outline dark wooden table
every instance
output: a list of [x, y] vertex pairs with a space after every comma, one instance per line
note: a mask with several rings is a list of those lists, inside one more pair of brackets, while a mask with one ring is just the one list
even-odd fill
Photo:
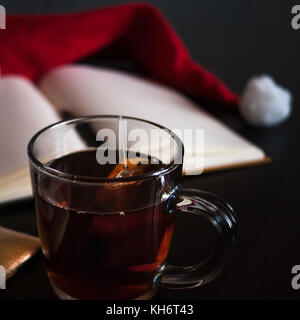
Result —
[[[186, 43], [194, 58], [216, 73], [233, 89], [240, 93], [249, 76], [262, 73], [270, 73], [282, 84], [290, 89], [294, 95], [293, 112], [290, 119], [280, 126], [270, 129], [259, 129], [248, 126], [235, 111], [211, 109], [212, 113], [238, 132], [264, 149], [272, 159], [272, 163], [267, 165], [182, 178], [182, 184], [186, 187], [201, 188], [217, 194], [228, 200], [236, 210], [240, 225], [239, 241], [234, 255], [229, 265], [216, 280], [202, 287], [190, 290], [170, 291], [161, 289], [155, 299], [299, 299], [300, 291], [294, 290], [291, 285], [291, 270], [294, 265], [300, 264], [300, 228], [299, 147], [299, 96], [298, 91], [300, 62], [299, 57], [299, 48], [300, 31], [293, 30], [290, 23], [292, 2], [286, 1], [252, 1], [248, 4], [231, 1], [214, 5], [212, 1], [190, 2], [190, 6], [183, 6], [183, 2], [175, 1], [173, 7], [161, 1], [152, 1], [158, 4], [173, 24]], [[215, 235], [210, 226], [205, 223], [199, 224], [189, 217], [178, 217], [174, 239], [169, 257], [170, 263], [191, 263], [207, 256], [215, 239]], [[47, 279], [41, 253], [23, 266], [7, 283], [7, 290], [0, 292], [2, 299], [55, 299]], [[32, 234], [37, 234], [36, 229], [33, 201], [0, 207], [0, 225]]]

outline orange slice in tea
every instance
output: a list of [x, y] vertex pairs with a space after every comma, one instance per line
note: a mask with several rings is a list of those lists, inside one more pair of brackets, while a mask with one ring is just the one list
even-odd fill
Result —
[[[124, 178], [137, 176], [145, 173], [145, 166], [149, 165], [149, 160], [145, 158], [139, 157], [127, 159], [126, 158], [125, 163], [116, 164], [110, 173], [106, 178]], [[107, 182], [104, 187], [100, 189], [96, 197], [98, 201], [104, 198], [108, 199], [109, 195], [107, 192], [118, 189], [122, 192], [126, 190], [125, 188], [132, 184], [136, 184], [140, 182], [136, 181], [130, 181], [125, 183], [115, 181], [117, 182]], [[117, 194], [121, 197], [121, 193]]]
[[125, 159], [125, 163], [120, 164], [116, 164], [115, 166], [109, 175], [108, 178], [117, 178], [130, 177], [140, 175], [144, 173], [144, 171], [141, 166], [144, 164], [145, 165], [149, 163], [147, 158], [143, 158], [138, 157], [136, 158]]

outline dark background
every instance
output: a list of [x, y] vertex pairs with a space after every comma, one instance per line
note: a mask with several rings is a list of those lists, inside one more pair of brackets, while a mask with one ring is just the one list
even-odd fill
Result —
[[[176, 291], [160, 290], [156, 298], [163, 299], [299, 299], [300, 291], [293, 290], [291, 286], [291, 270], [293, 266], [300, 263], [300, 222], [298, 153], [299, 119], [300, 114], [298, 106], [300, 97], [298, 92], [300, 68], [300, 30], [296, 31], [291, 28], [291, 9], [298, 1], [222, 1], [210, 0], [168, 1], [150, 1], [158, 6], [184, 41], [194, 59], [217, 75], [234, 91], [241, 93], [247, 80], [254, 75], [265, 73], [272, 75], [281, 85], [290, 89], [293, 95], [293, 112], [289, 120], [277, 127], [269, 129], [261, 129], [248, 126], [235, 111], [223, 111], [213, 108], [209, 110], [230, 126], [264, 149], [273, 161], [268, 165], [208, 174], [201, 176], [185, 177], [182, 182], [184, 186], [202, 188], [220, 195], [229, 201], [236, 210], [240, 223], [240, 234], [238, 246], [229, 266], [215, 281], [197, 289]], [[170, 255], [170, 261], [178, 264], [194, 262], [207, 255], [214, 240], [214, 234], [206, 223], [199, 224], [198, 221], [186, 217], [178, 219], [172, 249]], [[48, 284], [40, 254], [24, 266], [7, 284], [7, 290], [0, 293], [3, 299], [46, 299], [54, 297]], [[8, 13], [48, 13], [87, 10], [104, 6], [125, 3], [130, 1], [105, 1], [101, 0], [67, 1], [0, 0], [0, 4], [5, 6]], [[36, 234], [33, 202], [22, 203], [0, 207], [0, 225]]]

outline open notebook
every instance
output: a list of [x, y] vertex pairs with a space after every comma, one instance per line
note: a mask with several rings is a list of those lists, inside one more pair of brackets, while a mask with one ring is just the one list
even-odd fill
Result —
[[[81, 116], [99, 114], [114, 114], [141, 118], [155, 122], [170, 129], [179, 128], [204, 129], [205, 136], [204, 143], [204, 171], [214, 170], [261, 163], [269, 160], [262, 150], [240, 136], [205, 112], [200, 107], [184, 96], [171, 89], [141, 78], [122, 72], [80, 65], [70, 65], [57, 68], [45, 75], [37, 86], [20, 76], [7, 76], [0, 79], [0, 105], [1, 109], [0, 126], [1, 163], [0, 168], [0, 203], [31, 196], [31, 189], [26, 150], [27, 144], [33, 134], [42, 128], [61, 119], [61, 112], [67, 112], [75, 116]], [[193, 174], [198, 173], [203, 169], [184, 165], [184, 174]], [[196, 152], [191, 152], [189, 142], [185, 146], [185, 158], [198, 156]]]

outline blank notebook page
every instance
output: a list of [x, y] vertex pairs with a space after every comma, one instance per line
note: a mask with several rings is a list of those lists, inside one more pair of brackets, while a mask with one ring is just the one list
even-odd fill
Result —
[[[71, 65], [57, 68], [47, 74], [40, 82], [40, 87], [43, 92], [58, 109], [69, 112], [75, 116], [79, 116], [99, 114], [113, 114], [136, 117], [152, 121], [171, 129], [204, 129], [204, 169], [208, 170], [215, 167], [233, 165], [245, 162], [258, 161], [264, 159], [265, 155], [263, 151], [214, 118], [185, 96], [172, 89], [142, 78], [123, 72], [80, 65]], [[203, 149], [192, 148], [194, 141], [185, 141], [185, 158], [199, 156]], [[184, 165], [185, 174], [199, 173], [202, 168]]]

